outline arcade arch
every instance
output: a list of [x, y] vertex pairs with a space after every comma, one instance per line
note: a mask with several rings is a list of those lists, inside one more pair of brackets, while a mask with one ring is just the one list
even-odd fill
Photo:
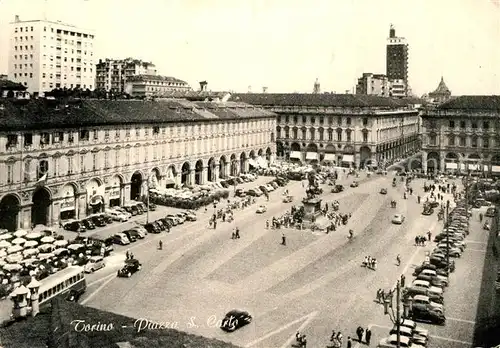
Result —
[[32, 198], [31, 219], [32, 225], [35, 226], [39, 224], [45, 225], [49, 225], [50, 219], [50, 212], [52, 200], [51, 194], [49, 190], [45, 187], [41, 187], [35, 191]]
[[195, 164], [195, 184], [199, 185], [203, 184], [203, 162], [200, 158]]
[[62, 187], [61, 192], [60, 190], [62, 199], [59, 206], [60, 220], [74, 219], [77, 215], [76, 212], [77, 206], [76, 208], [77, 200], [77, 190], [76, 185], [72, 184], [67, 184]]
[[142, 194], [142, 190], [143, 176], [141, 172], [138, 171], [134, 172], [134, 173], [131, 178], [130, 191], [130, 200], [140, 200]]
[[15, 231], [19, 225], [19, 216], [21, 201], [17, 196], [12, 194], [8, 194], [0, 199], [0, 229], [6, 229], [10, 232]]
[[184, 162], [181, 168], [181, 183], [185, 185], [190, 185], [190, 175], [191, 167], [189, 162]]

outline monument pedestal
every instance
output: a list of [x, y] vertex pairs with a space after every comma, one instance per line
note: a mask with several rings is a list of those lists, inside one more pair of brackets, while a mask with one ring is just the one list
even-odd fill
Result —
[[310, 228], [316, 221], [319, 216], [321, 216], [321, 204], [322, 200], [318, 198], [314, 198], [310, 199], [306, 198], [302, 201], [304, 208], [304, 212], [305, 214], [303, 220], [303, 227], [306, 228]]

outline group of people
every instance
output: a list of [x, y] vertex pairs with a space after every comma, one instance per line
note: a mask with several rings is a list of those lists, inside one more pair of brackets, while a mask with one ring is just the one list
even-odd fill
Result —
[[370, 268], [368, 269], [376, 270], [377, 266], [377, 262], [376, 258], [372, 258], [371, 256], [365, 256], [364, 260], [362, 265], [365, 267]]
[[425, 244], [426, 240], [427, 240], [425, 236], [417, 235], [415, 238], [415, 245], [418, 246], [425, 246]]
[[307, 342], [306, 335], [302, 335], [299, 331], [297, 331], [295, 336], [297, 345], [301, 348], [306, 348]]

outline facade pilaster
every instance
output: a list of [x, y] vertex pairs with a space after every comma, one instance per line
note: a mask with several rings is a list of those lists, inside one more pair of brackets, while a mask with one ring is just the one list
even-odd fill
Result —
[[423, 173], [427, 173], [427, 153], [426, 151], [422, 151], [422, 169]]
[[77, 208], [78, 214], [76, 215], [77, 217], [77, 219], [82, 219], [86, 217], [87, 215], [87, 194], [86, 192], [82, 192], [78, 194], [76, 203], [78, 207]]
[[129, 182], [127, 183], [125, 183], [121, 184], [121, 194], [120, 201], [121, 205], [125, 205], [125, 203], [129, 200], [131, 192], [131, 183]]
[[31, 229], [31, 215], [32, 203], [25, 203], [20, 207], [18, 221], [18, 227], [22, 229], [28, 230]]
[[195, 179], [196, 171], [193, 169], [191, 169], [188, 176], [187, 184], [190, 185], [194, 185], [196, 181]]

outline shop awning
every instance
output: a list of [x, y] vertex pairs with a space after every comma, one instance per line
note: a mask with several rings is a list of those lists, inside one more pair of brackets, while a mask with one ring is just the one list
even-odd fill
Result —
[[487, 172], [488, 170], [489, 172], [489, 168], [488, 165], [483, 165], [483, 171]]
[[324, 160], [327, 161], [336, 161], [336, 154], [329, 153], [325, 153]]
[[92, 205], [96, 205], [103, 204], [104, 202], [103, 197], [99, 195], [94, 195], [96, 196], [91, 197], [89, 204]]
[[75, 210], [75, 198], [73, 197], [67, 197], [63, 199], [60, 204], [60, 210], [61, 212]]
[[306, 160], [318, 160], [319, 154], [316, 152], [307, 152], [306, 155]]
[[264, 158], [259, 156], [257, 159], [257, 164], [262, 168], [268, 168], [268, 164], [266, 159]]
[[166, 186], [173, 185], [175, 185], [176, 184], [174, 180], [172, 179], [167, 179], [165, 183]]
[[468, 169], [471, 170], [479, 170], [479, 166], [480, 165], [476, 164], [469, 163], [468, 165]]
[[354, 162], [354, 156], [352, 155], [343, 155], [342, 160], [344, 162]]
[[248, 160], [249, 165], [254, 167], [258, 167], [258, 164], [254, 159], [250, 158]]
[[300, 151], [291, 151], [290, 154], [290, 158], [301, 159], [302, 157], [302, 155]]
[[492, 165], [492, 172], [500, 173], [498, 172], [500, 172], [500, 166], [498, 166]]
[[466, 168], [466, 164], [464, 163], [460, 163], [460, 168], [461, 170], [465, 170]]
[[450, 163], [445, 163], [445, 168], [448, 169], [458, 169], [458, 165], [457, 163], [449, 162]]

